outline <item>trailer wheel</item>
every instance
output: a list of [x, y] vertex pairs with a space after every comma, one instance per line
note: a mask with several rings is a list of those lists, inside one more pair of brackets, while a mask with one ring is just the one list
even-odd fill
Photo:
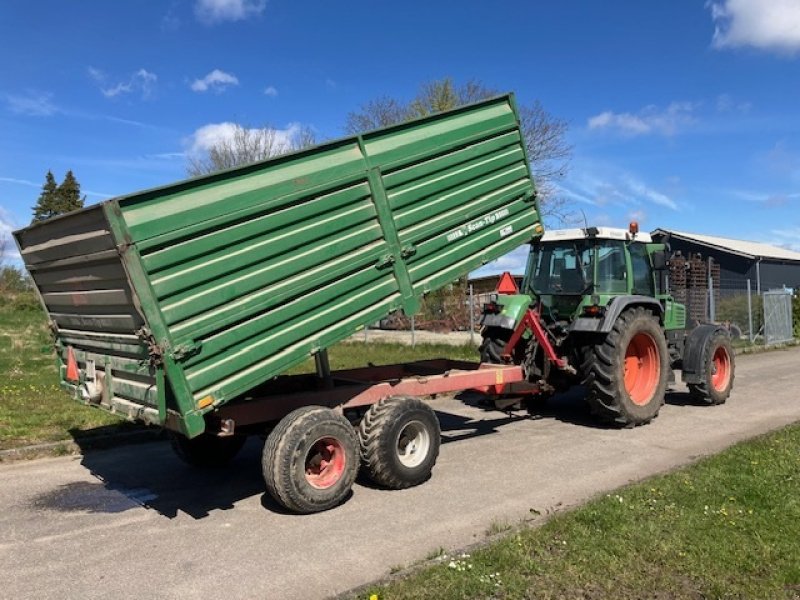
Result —
[[439, 423], [435, 413], [428, 405], [414, 397], [391, 397], [383, 399], [371, 406], [360, 423], [359, 433], [362, 461], [368, 475], [375, 483], [390, 489], [402, 489], [418, 485], [429, 478], [438, 456], [441, 440]]
[[716, 405], [723, 404], [729, 397], [733, 386], [735, 365], [733, 348], [727, 335], [718, 332], [707, 344], [702, 360], [704, 371], [704, 381], [699, 384], [689, 384], [688, 388], [692, 397], [709, 405]]
[[631, 427], [647, 423], [656, 417], [664, 401], [669, 369], [668, 351], [664, 334], [656, 317], [643, 308], [635, 308], [622, 313], [608, 334], [586, 352], [583, 368], [584, 382], [588, 389], [587, 401], [593, 413], [602, 420], [620, 426]]
[[327, 510], [340, 504], [347, 496], [355, 480], [359, 464], [358, 441], [354, 429], [344, 416], [328, 408], [316, 406], [299, 408], [283, 418], [267, 437], [262, 456], [262, 468], [267, 490], [274, 499], [289, 510], [301, 513], [311, 513]]
[[190, 439], [180, 433], [170, 432], [170, 441], [172, 449], [180, 459], [191, 466], [216, 468], [227, 465], [238, 453], [246, 441], [247, 437], [243, 435], [237, 435], [222, 437], [204, 433], [197, 437]]

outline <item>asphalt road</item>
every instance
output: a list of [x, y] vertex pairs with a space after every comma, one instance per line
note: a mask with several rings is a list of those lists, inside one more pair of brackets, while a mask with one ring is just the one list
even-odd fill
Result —
[[309, 516], [286, 515], [264, 493], [257, 440], [252, 440], [228, 471], [199, 473], [180, 463], [163, 442], [131, 446], [79, 456], [0, 465], [0, 597], [15, 598], [318, 598], [333, 595], [386, 575], [394, 567], [412, 564], [440, 547], [456, 549], [484, 539], [492, 523], [512, 523], [531, 518], [530, 508], [546, 513], [570, 506], [634, 480], [675, 467], [739, 441], [800, 419], [800, 348], [739, 358], [735, 392], [727, 404], [719, 407], [692, 406], [681, 386], [671, 395], [656, 422], [630, 431], [596, 428], [574, 397], [551, 402], [537, 419], [488, 411], [451, 399], [436, 400], [445, 440], [431, 481], [406, 491], [383, 491], [358, 483], [348, 501], [333, 511]]

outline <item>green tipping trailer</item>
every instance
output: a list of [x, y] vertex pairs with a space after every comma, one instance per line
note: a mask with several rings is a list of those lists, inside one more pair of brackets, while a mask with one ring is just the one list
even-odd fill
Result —
[[513, 95], [506, 95], [403, 124], [324, 144], [304, 151], [114, 199], [22, 229], [13, 234], [47, 312], [56, 341], [61, 383], [80, 400], [139, 421], [162, 425], [191, 439], [204, 432], [208, 415], [224, 406], [247, 402], [250, 392], [297, 364], [399, 308], [414, 315], [424, 294], [443, 286], [542, 234], [543, 228]]

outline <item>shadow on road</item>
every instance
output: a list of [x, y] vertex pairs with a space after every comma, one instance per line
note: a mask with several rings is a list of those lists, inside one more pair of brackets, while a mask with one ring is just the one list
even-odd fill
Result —
[[[212, 511], [229, 510], [239, 501], [258, 495], [264, 508], [274, 513], [289, 514], [265, 492], [260, 463], [263, 441], [253, 436], [230, 465], [219, 469], [201, 469], [188, 466], [178, 459], [165, 442], [127, 445], [104, 452], [89, 452], [82, 457], [82, 464], [100, 481], [87, 488], [61, 490], [58, 495], [45, 500], [55, 509], [72, 510], [83, 507], [98, 512], [117, 512], [139, 507], [149, 508], [168, 518], [174, 518], [181, 512], [197, 519], [207, 517]], [[504, 426], [523, 420], [553, 419], [585, 427], [605, 427], [592, 418], [583, 401], [583, 391], [579, 389], [535, 403], [527, 410], [500, 411], [492, 407], [483, 407], [485, 415], [475, 418], [437, 410], [442, 432], [442, 444], [449, 444], [496, 433]], [[481, 395], [464, 393], [457, 397], [467, 405], [480, 407]], [[364, 477], [359, 477], [358, 484], [373, 487]], [[679, 402], [673, 393], [670, 403]]]

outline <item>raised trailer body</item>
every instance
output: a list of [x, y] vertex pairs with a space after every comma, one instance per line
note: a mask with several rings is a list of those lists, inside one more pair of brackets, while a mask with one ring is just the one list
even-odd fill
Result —
[[145, 422], [162, 425], [191, 438], [206, 431], [207, 417], [228, 405], [247, 403], [252, 391], [307, 358], [398, 309], [414, 314], [423, 294], [439, 288], [540, 235], [543, 230], [513, 95], [507, 95], [419, 120], [318, 146], [309, 150], [111, 200], [17, 231], [14, 235], [49, 317], [56, 339], [62, 384], [84, 402]]

